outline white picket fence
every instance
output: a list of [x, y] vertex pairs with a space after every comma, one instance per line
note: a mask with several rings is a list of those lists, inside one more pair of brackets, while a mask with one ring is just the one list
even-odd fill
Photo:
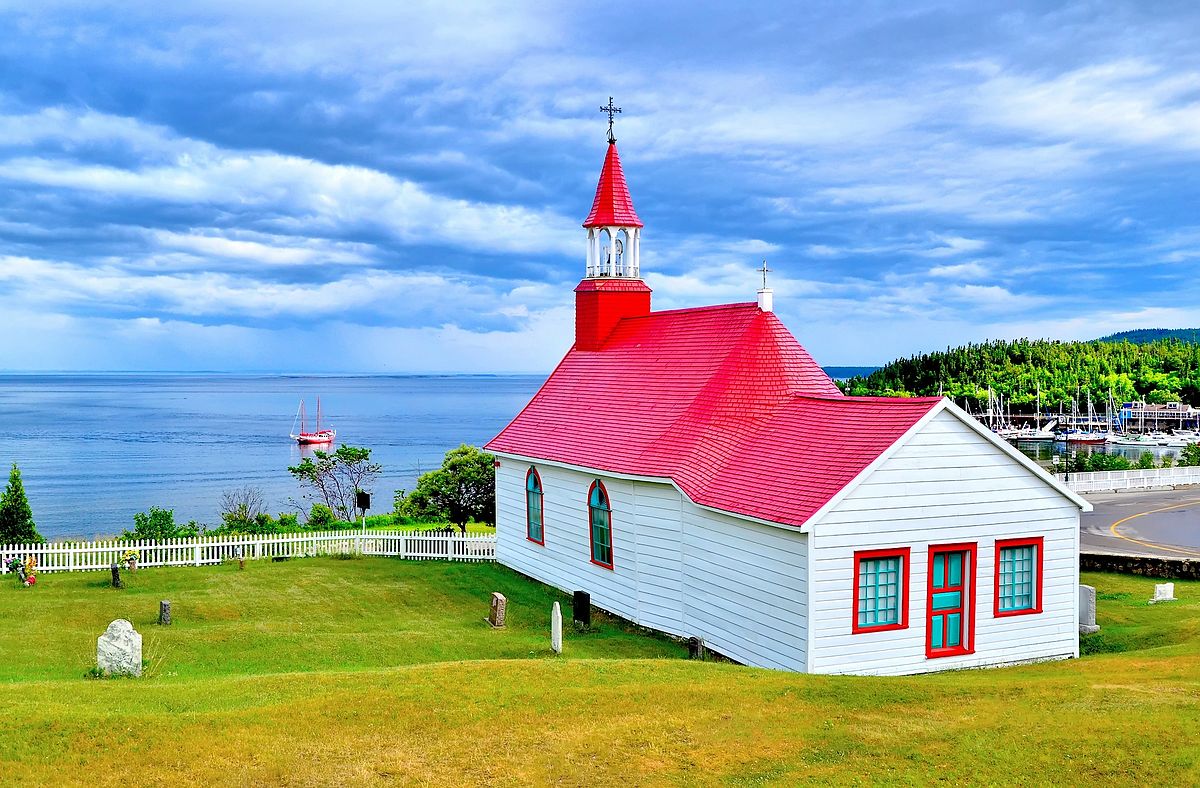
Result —
[[[1157, 487], [1200, 484], [1200, 467], [1171, 467], [1169, 468], [1141, 469], [1071, 473], [1066, 481], [1067, 485], [1077, 493], [1083, 493], [1147, 489]], [[1063, 480], [1063, 475], [1059, 474], [1058, 479]]]
[[109, 540], [17, 545], [0, 545], [0, 573], [8, 573], [7, 562], [13, 558], [35, 557], [38, 572], [108, 570], [113, 563], [122, 563], [122, 555], [131, 550], [138, 554], [137, 567], [210, 565], [236, 559], [293, 558], [335, 554], [357, 554], [419, 560], [495, 561], [495, 536], [491, 534], [469, 534], [422, 531], [330, 531], [271, 535], [239, 535], [160, 540]]

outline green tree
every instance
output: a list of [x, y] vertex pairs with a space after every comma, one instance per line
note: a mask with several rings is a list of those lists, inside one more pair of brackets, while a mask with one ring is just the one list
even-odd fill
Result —
[[332, 453], [319, 450], [314, 451], [315, 460], [306, 456], [299, 465], [288, 467], [289, 471], [305, 491], [304, 498], [326, 505], [342, 520], [351, 521], [355, 520], [356, 492], [361, 491], [370, 492], [372, 486], [382, 473], [382, 465], [370, 461], [370, 448], [342, 446]]
[[1200, 466], [1200, 444], [1194, 443], [1190, 443], [1183, 448], [1178, 461], [1178, 465], [1182, 467], [1193, 467]]
[[422, 475], [418, 480], [416, 488], [406, 499], [402, 508], [404, 515], [420, 518], [436, 518], [451, 522], [465, 532], [467, 523], [471, 521], [493, 523], [495, 512], [495, 456], [476, 447], [464, 444], [446, 453], [441, 468]]
[[16, 544], [39, 543], [45, 541], [37, 531], [22, 481], [18, 466], [14, 463], [10, 472], [8, 484], [0, 498], [0, 544]]
[[176, 525], [174, 518], [174, 510], [151, 506], [149, 512], [137, 512], [133, 517], [135, 526], [133, 531], [125, 530], [122, 534], [122, 539], [133, 540], [160, 540], [176, 538], [190, 538], [198, 535], [205, 529], [193, 520], [183, 525]]

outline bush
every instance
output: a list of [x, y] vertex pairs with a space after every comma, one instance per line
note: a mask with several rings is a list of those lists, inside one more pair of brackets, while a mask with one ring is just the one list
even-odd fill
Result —
[[1141, 453], [1136, 465], [1136, 468], [1141, 469], [1153, 469], [1155, 466], [1154, 458], [1152, 453], [1148, 451]]
[[317, 503], [312, 506], [307, 518], [307, 526], [312, 529], [319, 530], [328, 530], [334, 527], [337, 523], [337, 519], [332, 509], [328, 506]]
[[133, 531], [126, 530], [122, 532], [122, 539], [155, 540], [196, 537], [206, 530], [204, 526], [197, 523], [193, 519], [184, 525], [177, 525], [174, 520], [174, 512], [170, 509], [164, 509], [152, 506], [148, 513], [135, 513], [134, 518], [135, 527]]

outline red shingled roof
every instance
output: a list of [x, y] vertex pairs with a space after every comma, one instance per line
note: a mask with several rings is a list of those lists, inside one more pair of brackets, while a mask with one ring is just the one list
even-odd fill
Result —
[[644, 227], [635, 211], [622, 169], [615, 142], [610, 144], [605, 159], [590, 213], [583, 224], [584, 228], [609, 226], [630, 227]]
[[523, 411], [486, 447], [490, 450], [624, 474], [671, 478], [697, 504], [770, 521], [799, 526], [940, 401], [936, 399], [846, 398], [774, 315], [752, 303], [658, 312], [622, 320], [596, 351], [571, 350]]

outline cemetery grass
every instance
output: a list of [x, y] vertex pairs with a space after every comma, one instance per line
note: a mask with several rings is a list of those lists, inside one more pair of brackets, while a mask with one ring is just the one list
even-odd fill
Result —
[[[48, 576], [34, 593], [0, 585], [0, 657], [7, 722], [0, 730], [0, 769], [11, 775], [53, 774], [57, 783], [204, 783], [647, 784], [785, 785], [799, 782], [1118, 783], [1194, 784], [1200, 781], [1200, 742], [1191, 733], [1200, 722], [1200, 583], [1177, 582], [1178, 602], [1148, 607], [1154, 580], [1107, 574], [1084, 574], [1097, 589], [1101, 634], [1085, 638], [1083, 659], [1008, 668], [897, 678], [805, 676], [683, 660], [678, 645], [602, 620], [593, 633], [566, 632], [564, 657], [549, 654], [548, 605], [562, 596], [494, 565], [409, 563], [385, 559], [311, 559], [277, 564], [140, 571], [123, 592], [106, 589], [101, 574]], [[131, 618], [143, 636], [150, 669], [143, 680], [84, 680], [100, 630], [119, 615]], [[510, 628], [494, 632], [482, 621], [492, 589], [509, 596]], [[152, 624], [160, 597], [172, 599], [176, 625], [159, 629]]]

